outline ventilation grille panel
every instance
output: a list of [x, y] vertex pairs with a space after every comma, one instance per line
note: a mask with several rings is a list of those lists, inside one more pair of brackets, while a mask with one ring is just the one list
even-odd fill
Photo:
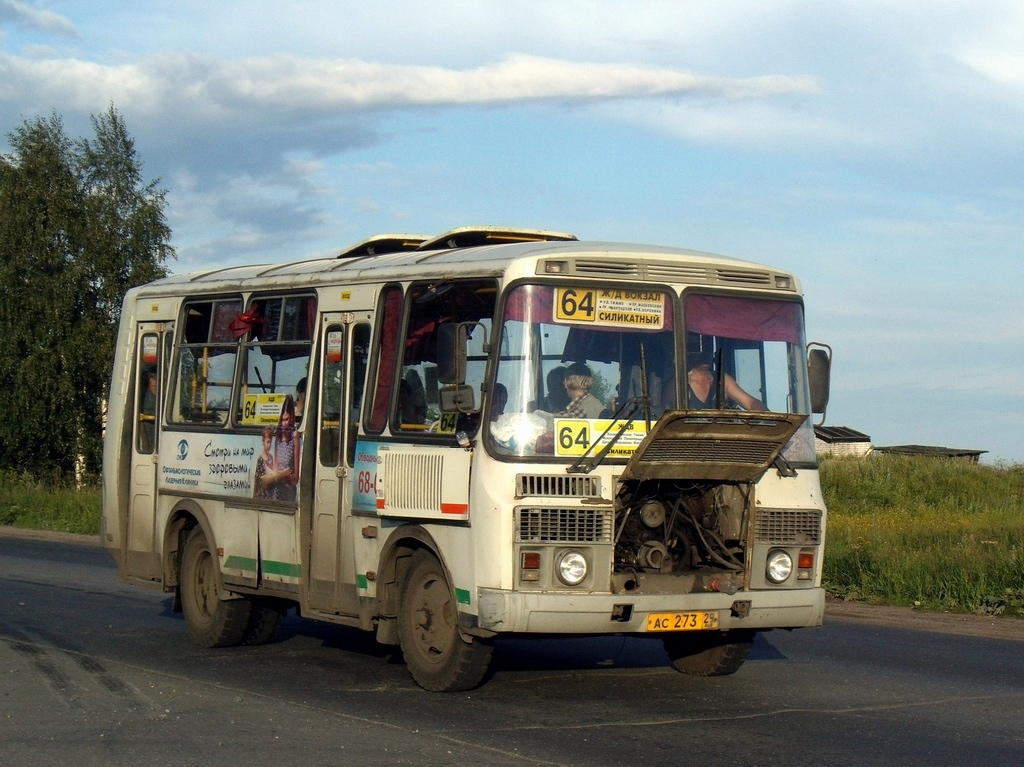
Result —
[[516, 497], [521, 498], [529, 496], [546, 496], [588, 498], [599, 497], [601, 493], [601, 486], [600, 477], [592, 476], [566, 475], [545, 475], [517, 474], [516, 479]]
[[773, 545], [818, 545], [821, 540], [821, 510], [762, 509], [758, 511], [755, 523], [755, 538], [757, 543]]
[[765, 465], [772, 459], [777, 449], [775, 445], [769, 442], [739, 439], [721, 439], [677, 438], [665, 437], [652, 442], [644, 454], [644, 461], [655, 462], [697, 462], [740, 463], [756, 465]]
[[526, 508], [518, 508], [517, 513], [517, 543], [610, 543], [612, 539], [612, 511], [592, 509]]
[[[576, 258], [566, 261], [558, 259], [564, 265], [561, 274], [597, 278], [601, 277], [673, 283], [776, 288], [772, 272], [761, 269], [719, 267], [683, 259], [669, 260], [638, 259], [629, 261], [612, 258]], [[545, 261], [538, 263], [538, 274], [545, 274]]]

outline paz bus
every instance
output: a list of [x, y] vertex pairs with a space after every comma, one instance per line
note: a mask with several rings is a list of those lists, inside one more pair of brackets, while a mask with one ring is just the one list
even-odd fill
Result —
[[204, 647], [260, 644], [271, 640], [285, 612], [374, 632], [379, 643], [399, 646], [414, 682], [433, 692], [471, 689], [485, 679], [496, 638], [535, 635], [632, 635], [660, 640], [676, 670], [697, 675], [732, 674], [743, 662], [758, 631], [819, 626], [825, 610], [821, 576], [825, 521], [810, 414], [825, 412], [830, 352], [805, 340], [802, 294], [796, 276], [772, 267], [684, 249], [579, 240], [573, 235], [547, 231], [463, 227], [436, 237], [380, 234], [333, 257], [273, 265], [230, 267], [167, 277], [126, 292], [110, 389], [104, 448], [102, 538], [125, 580], [169, 592], [193, 640]]

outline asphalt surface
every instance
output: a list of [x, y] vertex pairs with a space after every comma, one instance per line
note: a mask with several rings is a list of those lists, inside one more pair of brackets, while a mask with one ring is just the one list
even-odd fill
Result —
[[1024, 620], [924, 613], [833, 602], [822, 629], [760, 634], [749, 662], [734, 676], [711, 679], [685, 677], [670, 670], [659, 643], [635, 638], [508, 640], [497, 644], [493, 672], [484, 686], [468, 693], [441, 695], [423, 692], [411, 682], [399, 656], [362, 633], [289, 616], [276, 642], [261, 647], [206, 651], [191, 644], [166, 594], [120, 583], [110, 558], [90, 539], [0, 530], [0, 765], [266, 765], [289, 764], [557, 765], [1020, 765], [1024, 757]]

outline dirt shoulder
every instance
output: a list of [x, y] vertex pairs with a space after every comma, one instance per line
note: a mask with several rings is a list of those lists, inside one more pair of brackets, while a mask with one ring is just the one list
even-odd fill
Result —
[[[829, 599], [826, 604], [825, 622], [833, 620], [884, 626], [897, 626], [916, 630], [1018, 641], [1024, 642], [1024, 622], [1023, 618], [951, 613], [922, 612], [911, 608], [869, 604]], [[58, 541], [79, 545], [100, 546], [99, 536], [85, 535], [0, 526], [0, 536], [18, 537], [32, 539]]]
[[829, 599], [826, 604], [825, 622], [833, 620], [883, 626], [893, 626], [931, 632], [1019, 641], [1024, 642], [1024, 619], [1018, 617], [928, 612], [916, 610], [911, 608], [868, 604]]
[[80, 545], [101, 546], [99, 535], [87, 535], [45, 530], [29, 529], [0, 525], [0, 537], [16, 537], [26, 539], [57, 541]]

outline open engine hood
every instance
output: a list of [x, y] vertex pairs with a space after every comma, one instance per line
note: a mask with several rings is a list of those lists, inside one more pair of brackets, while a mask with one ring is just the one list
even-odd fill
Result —
[[681, 478], [706, 481], [753, 482], [758, 481], [808, 416], [801, 414], [723, 410], [683, 410], [666, 412], [635, 451], [621, 475], [622, 480], [644, 480]]

